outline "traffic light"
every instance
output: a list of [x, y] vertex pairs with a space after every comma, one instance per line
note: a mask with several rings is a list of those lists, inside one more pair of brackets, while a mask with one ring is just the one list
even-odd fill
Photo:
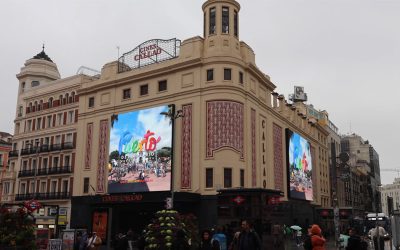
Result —
[[166, 206], [165, 204], [166, 209], [172, 209], [173, 207], [173, 201], [171, 197], [167, 197], [169, 198], [166, 198], [165, 203], [166, 201]]

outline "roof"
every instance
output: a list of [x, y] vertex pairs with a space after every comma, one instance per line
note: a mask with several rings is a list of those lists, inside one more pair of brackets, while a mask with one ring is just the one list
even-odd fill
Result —
[[53, 62], [50, 58], [44, 51], [44, 47], [43, 45], [43, 50], [32, 58], [34, 59], [38, 59], [45, 60], [51, 62]]
[[0, 137], [12, 137], [12, 135], [6, 132], [1, 132], [0, 130]]

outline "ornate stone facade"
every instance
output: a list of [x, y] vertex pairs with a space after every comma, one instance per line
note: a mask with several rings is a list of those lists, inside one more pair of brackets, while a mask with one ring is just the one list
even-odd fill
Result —
[[98, 159], [97, 180], [97, 188], [96, 192], [99, 193], [104, 193], [105, 191], [106, 174], [105, 173], [108, 160], [108, 154], [107, 149], [108, 139], [109, 121], [107, 120], [101, 120], [100, 122], [99, 137], [99, 148]]
[[182, 134], [181, 136], [182, 140], [181, 145], [182, 143], [182, 148], [181, 155], [182, 159], [181, 182], [181, 188], [186, 189], [191, 189], [192, 160], [192, 104], [182, 105], [183, 116], [182, 121]]

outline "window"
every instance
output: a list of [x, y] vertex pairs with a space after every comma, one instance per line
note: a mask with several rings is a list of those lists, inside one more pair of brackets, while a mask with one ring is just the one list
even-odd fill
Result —
[[89, 106], [89, 108], [93, 108], [95, 103], [95, 98], [94, 97], [90, 97], [89, 100], [88, 108]]
[[21, 185], [20, 194], [25, 194], [26, 192], [26, 183], [22, 183]]
[[57, 181], [52, 181], [51, 184], [50, 192], [55, 193], [57, 189]]
[[24, 92], [26, 83], [24, 82], [22, 82], [21, 85], [21, 93], [23, 93]]
[[215, 34], [216, 32], [216, 8], [214, 7], [210, 9], [209, 26], [209, 34]]
[[245, 177], [244, 173], [245, 173], [244, 169], [241, 169], [240, 172], [240, 187], [244, 187]]
[[40, 82], [38, 81], [32, 81], [31, 83], [31, 87], [36, 87], [40, 85]]
[[72, 143], [73, 136], [72, 133], [68, 133], [66, 136], [65, 142], [68, 143]]
[[89, 191], [89, 178], [87, 177], [85, 178], [84, 178], [83, 193], [88, 193]]
[[68, 154], [66, 157], [65, 155], [64, 161], [64, 165], [65, 167], [69, 167], [70, 165], [70, 157]]
[[31, 182], [29, 193], [33, 194], [34, 192], [35, 194], [35, 182]]
[[3, 194], [6, 195], [10, 193], [10, 183], [9, 182], [5, 182], [3, 188]]
[[234, 14], [234, 36], [238, 37], [238, 13], [235, 9]]
[[242, 84], [243, 84], [244, 80], [243, 77], [244, 79], [243, 72], [239, 72], [239, 83]]
[[23, 110], [23, 106], [19, 106], [18, 111], [18, 117], [21, 117], [22, 115]]
[[40, 187], [40, 193], [46, 193], [46, 182], [41, 182]]
[[228, 34], [229, 32], [229, 8], [227, 7], [222, 7], [222, 34]]
[[123, 99], [130, 99], [131, 97], [131, 89], [124, 89], [123, 92]]
[[62, 192], [67, 193], [68, 191], [68, 180], [63, 180], [62, 188]]
[[27, 132], [30, 132], [32, 128], [32, 120], [28, 120], [27, 123]]
[[59, 135], [58, 134], [55, 138], [55, 144], [61, 144], [61, 136]]
[[68, 111], [68, 116], [67, 123], [70, 124], [74, 122], [74, 111]]
[[224, 188], [231, 188], [232, 186], [232, 169], [230, 168], [224, 168]]
[[53, 97], [49, 98], [48, 103], [48, 108], [52, 108], [53, 106], [53, 98], [51, 98]]
[[46, 169], [48, 166], [48, 158], [43, 158], [42, 167], [42, 169]]
[[148, 84], [144, 84], [146, 85], [141, 85], [140, 88], [140, 94], [141, 96], [149, 94], [148, 93]]
[[213, 186], [213, 169], [211, 168], [206, 168], [206, 188], [212, 188]]
[[3, 156], [4, 155], [0, 154], [0, 166], [3, 166]]
[[225, 68], [224, 71], [224, 80], [231, 80], [231, 69], [227, 68]]
[[53, 160], [53, 166], [51, 167], [56, 168], [57, 168], [59, 164], [59, 158], [58, 157], [54, 157]]
[[40, 130], [41, 128], [42, 123], [42, 119], [41, 118], [37, 118], [36, 130]]
[[62, 125], [63, 119], [62, 121], [63, 113], [58, 113], [57, 116], [57, 125], [60, 125], [58, 126]]
[[163, 81], [159, 81], [158, 84], [158, 90], [159, 92], [164, 91], [168, 90], [167, 89], [167, 80], [161, 80]]
[[214, 79], [213, 75], [214, 71], [213, 69], [208, 69], [207, 72], [207, 81], [213, 81]]
[[50, 128], [52, 124], [52, 115], [48, 115], [50, 116], [47, 116], [47, 121], [46, 128]]

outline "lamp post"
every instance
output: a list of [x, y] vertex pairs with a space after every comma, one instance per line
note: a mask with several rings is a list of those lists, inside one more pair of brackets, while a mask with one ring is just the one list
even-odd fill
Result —
[[[173, 156], [174, 154], [173, 147], [174, 149], [174, 144], [175, 138], [174, 140], [175, 134], [174, 136], [175, 119], [180, 118], [178, 117], [183, 117], [183, 112], [184, 111], [180, 110], [175, 111], [175, 104], [174, 106], [173, 104], [168, 106], [169, 108], [168, 112], [161, 112], [160, 114], [165, 116], [169, 118], [172, 128], [172, 139], [171, 158], [171, 165], [173, 168], [174, 164]], [[173, 209], [174, 207], [174, 174], [173, 176], [174, 171], [171, 170], [171, 199], [167, 199], [167, 202], [168, 208]]]
[[379, 224], [378, 218], [379, 208], [379, 195], [378, 188], [382, 185], [378, 184], [376, 187], [375, 202], [376, 208], [375, 206], [376, 212], [376, 226], [375, 233], [377, 236], [377, 241], [376, 241], [378, 248], [378, 250], [385, 250], [380, 248], [380, 241]]
[[184, 117], [183, 112], [182, 110], [175, 110], [175, 106], [175, 104], [168, 105], [168, 112], [161, 112], [160, 115], [164, 115], [165, 117], [170, 119], [170, 121], [172, 128], [172, 136], [171, 161], [171, 195], [170, 199], [166, 199], [167, 208], [169, 209], [173, 209], [174, 207], [174, 177], [173, 173], [174, 163], [173, 158], [174, 152], [173, 147], [174, 149], [174, 144], [175, 138], [174, 140], [175, 135], [174, 131], [175, 121], [177, 118]]

